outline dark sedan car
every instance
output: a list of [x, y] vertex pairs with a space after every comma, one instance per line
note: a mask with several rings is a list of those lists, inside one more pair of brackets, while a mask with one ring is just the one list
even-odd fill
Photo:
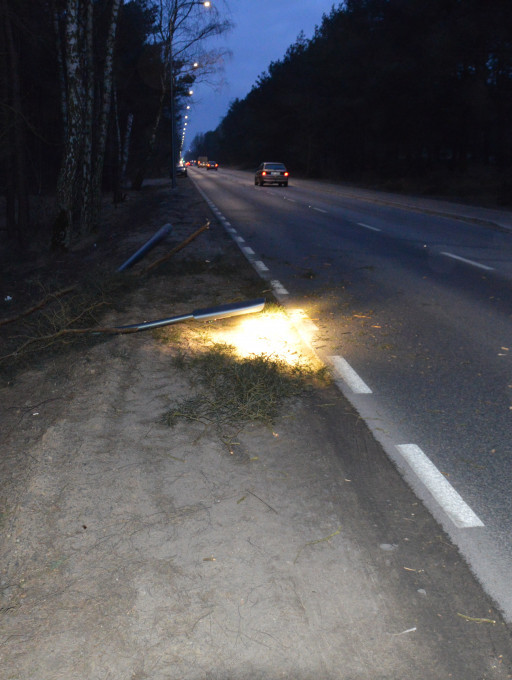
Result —
[[218, 170], [218, 163], [214, 161], [208, 161], [206, 165], [206, 169], [209, 170]]
[[284, 165], [284, 164], [276, 162], [262, 162], [258, 168], [255, 175], [255, 185], [263, 186], [265, 184], [275, 184], [279, 186], [288, 186], [289, 173]]

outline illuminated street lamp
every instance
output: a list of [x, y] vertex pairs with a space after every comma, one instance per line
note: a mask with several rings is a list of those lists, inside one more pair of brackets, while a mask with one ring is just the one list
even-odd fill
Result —
[[[169, 54], [170, 76], [170, 92], [171, 124], [171, 185], [173, 189], [177, 187], [176, 180], [176, 132], [175, 109], [175, 91], [174, 74], [172, 46], [175, 27], [172, 19], [169, 25]], [[208, 0], [197, 0], [186, 4], [187, 8], [195, 5], [210, 8], [212, 3]], [[200, 64], [194, 61], [193, 68], [197, 68]], [[189, 97], [193, 95], [193, 91], [191, 88], [188, 92]], [[190, 109], [189, 105], [186, 109]]]

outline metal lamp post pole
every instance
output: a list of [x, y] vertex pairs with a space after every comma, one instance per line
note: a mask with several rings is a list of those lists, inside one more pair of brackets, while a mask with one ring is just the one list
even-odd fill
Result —
[[[171, 185], [173, 189], [176, 188], [176, 132], [175, 109], [175, 86], [172, 45], [173, 41], [175, 25], [175, 19], [171, 19], [169, 26], [169, 49], [170, 71], [170, 100], [171, 122]], [[201, 5], [206, 8], [211, 8], [211, 0], [197, 0], [186, 4], [191, 6], [196, 5]]]
[[170, 38], [169, 36], [170, 43], [169, 47], [170, 69], [170, 101], [171, 123], [171, 185], [172, 189], [176, 189], [176, 167], [175, 150], [176, 142], [175, 137], [176, 133], [175, 124], [175, 94], [174, 73], [172, 48], [173, 32], [173, 28], [170, 26]]

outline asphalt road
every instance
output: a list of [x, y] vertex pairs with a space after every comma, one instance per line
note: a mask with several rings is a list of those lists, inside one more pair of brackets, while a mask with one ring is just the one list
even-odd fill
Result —
[[189, 174], [215, 207], [218, 216], [283, 304], [304, 310], [313, 348], [333, 367], [339, 386], [360, 413], [406, 479], [455, 542], [488, 593], [493, 597], [510, 622], [512, 618], [512, 434], [512, 232], [506, 228], [512, 216], [423, 200], [409, 201], [413, 209], [398, 205], [395, 197], [308, 181], [292, 180], [288, 188], [255, 187], [250, 173], [222, 169], [216, 172], [194, 169]]

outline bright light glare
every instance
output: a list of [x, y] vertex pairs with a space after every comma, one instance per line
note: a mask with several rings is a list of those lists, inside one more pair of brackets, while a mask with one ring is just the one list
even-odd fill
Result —
[[221, 342], [233, 346], [241, 357], [247, 357], [255, 355], [265, 355], [282, 360], [291, 365], [297, 364], [302, 359], [301, 348], [301, 341], [290, 318], [281, 311], [273, 312], [265, 313], [239, 319], [226, 326], [210, 329], [216, 342]]

